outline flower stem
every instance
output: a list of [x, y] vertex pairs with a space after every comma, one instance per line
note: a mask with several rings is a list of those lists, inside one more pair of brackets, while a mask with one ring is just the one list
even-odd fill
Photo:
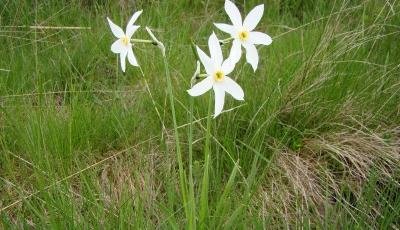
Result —
[[207, 129], [206, 136], [204, 154], [205, 152], [205, 161], [203, 179], [201, 192], [200, 199], [200, 213], [199, 220], [201, 229], [206, 229], [206, 220], [208, 213], [208, 203], [209, 181], [209, 168], [210, 156], [211, 148], [210, 150], [211, 131], [211, 127], [212, 119], [211, 121], [212, 103], [212, 93], [210, 93], [208, 110], [207, 123]]
[[232, 41], [233, 40], [235, 39], [232, 37], [226, 39], [220, 40], [219, 41], [221, 45], [226, 44]]
[[[194, 219], [194, 217], [191, 218], [191, 213], [187, 198], [187, 193], [186, 174], [184, 170], [179, 138], [178, 128], [174, 103], [174, 97], [172, 87], [172, 82], [167, 59], [166, 54], [166, 50], [164, 44], [155, 37], [150, 28], [146, 27], [146, 31], [147, 31], [152, 40], [151, 43], [159, 48], [163, 56], [165, 73], [167, 80], [167, 88], [173, 121], [176, 150], [177, 157], [178, 161], [180, 183], [180, 188], [182, 195], [183, 205], [185, 212], [186, 217], [189, 219]], [[145, 40], [146, 42], [149, 40]]]
[[143, 69], [139, 66], [140, 71], [142, 75], [146, 89], [149, 94], [151, 100], [156, 112], [162, 126], [161, 138], [163, 139], [164, 137], [164, 133], [167, 134], [167, 131], [164, 123], [161, 117], [161, 115], [157, 107], [157, 105], [154, 99], [152, 94], [148, 83], [144, 73]]
[[189, 211], [188, 211], [190, 215], [188, 219], [188, 225], [189, 229], [196, 229], [196, 215], [195, 198], [194, 191], [193, 170], [193, 106], [194, 102], [193, 97], [190, 97], [190, 102], [189, 121], [190, 125], [189, 126], [188, 134], [189, 152], [189, 166], [188, 187], [188, 205]]
[[150, 44], [157, 45], [157, 43], [151, 40], [139, 39], [131, 39], [131, 42], [136, 43], [146, 43]]
[[174, 97], [172, 87], [172, 83], [169, 68], [167, 59], [165, 55], [163, 54], [165, 73], [167, 80], [167, 89], [169, 97], [169, 99], [173, 121], [174, 131], [174, 135], [176, 148], [176, 152], [178, 160], [179, 173], [180, 179], [180, 186], [182, 195], [183, 203], [184, 208], [186, 213], [186, 216], [189, 216], [189, 212], [187, 206], [187, 193], [186, 178], [186, 174], [183, 167], [183, 163], [182, 158], [179, 137], [178, 128], [174, 103]]

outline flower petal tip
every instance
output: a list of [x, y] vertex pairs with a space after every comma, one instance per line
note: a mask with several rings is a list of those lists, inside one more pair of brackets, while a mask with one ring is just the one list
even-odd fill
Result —
[[258, 63], [257, 65], [250, 63], [249, 63], [251, 66], [254, 72], [256, 72], [258, 68], [258, 65], [257, 67]]

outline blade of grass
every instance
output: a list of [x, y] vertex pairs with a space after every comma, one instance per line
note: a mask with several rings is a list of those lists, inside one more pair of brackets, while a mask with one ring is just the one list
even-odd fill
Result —
[[222, 224], [223, 216], [226, 206], [229, 202], [228, 197], [232, 190], [238, 170], [239, 166], [239, 161], [237, 161], [231, 173], [227, 183], [226, 184], [223, 192], [216, 206], [216, 210], [214, 216], [216, 218], [217, 222], [216, 221], [215, 226], [218, 230], [221, 226], [220, 225]]

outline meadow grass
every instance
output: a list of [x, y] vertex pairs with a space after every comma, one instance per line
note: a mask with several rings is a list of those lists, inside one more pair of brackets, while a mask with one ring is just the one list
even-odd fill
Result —
[[[2, 0], [0, 4], [0, 202], [0, 228], [93, 228], [228, 229], [357, 228], [398, 229], [400, 224], [399, 168], [400, 154], [400, 29], [399, 0], [365, 0], [266, 0], [264, 16], [257, 29], [268, 33], [274, 40], [271, 46], [259, 48], [260, 62], [257, 73], [242, 59], [232, 76], [245, 90], [245, 102], [241, 103], [227, 96], [225, 112], [215, 119], [210, 117], [213, 97], [207, 94], [193, 99], [187, 94], [196, 65], [196, 56], [192, 49], [192, 41], [206, 51], [208, 37], [214, 29], [220, 39], [226, 38], [211, 23], [229, 21], [223, 9], [224, 1], [152, 0], [124, 1], [100, 1], [78, 0], [66, 1]], [[114, 38], [106, 23], [106, 15], [122, 27], [133, 12], [141, 9], [145, 10], [137, 22], [142, 27], [134, 38], [150, 39], [143, 28], [148, 25], [166, 46], [166, 60], [157, 47], [147, 44], [137, 44], [134, 51], [142, 70], [128, 65], [126, 74], [121, 72], [117, 57], [109, 50]], [[234, 1], [246, 13], [262, 0]], [[227, 57], [230, 44], [223, 46]]]

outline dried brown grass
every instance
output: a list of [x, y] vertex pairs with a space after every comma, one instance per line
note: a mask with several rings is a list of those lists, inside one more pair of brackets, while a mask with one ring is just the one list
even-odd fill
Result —
[[[258, 194], [254, 200], [254, 205], [263, 205], [260, 214], [260, 218], [275, 218], [280, 221], [284, 218], [288, 228], [291, 223], [299, 221], [304, 215], [300, 212], [309, 212], [311, 207], [315, 213], [308, 215], [313, 215], [317, 218], [323, 218], [326, 207], [333, 206], [338, 201], [343, 201], [341, 192], [344, 187], [349, 188], [357, 200], [360, 196], [362, 189], [372, 172], [377, 173], [380, 177], [381, 182], [390, 179], [398, 168], [400, 161], [400, 127], [365, 132], [363, 127], [357, 127], [353, 129], [349, 128], [341, 131], [329, 133], [304, 140], [304, 148], [297, 151], [284, 149], [274, 157], [273, 167], [266, 176], [266, 183], [262, 185]], [[374, 213], [379, 215], [379, 210]]]

